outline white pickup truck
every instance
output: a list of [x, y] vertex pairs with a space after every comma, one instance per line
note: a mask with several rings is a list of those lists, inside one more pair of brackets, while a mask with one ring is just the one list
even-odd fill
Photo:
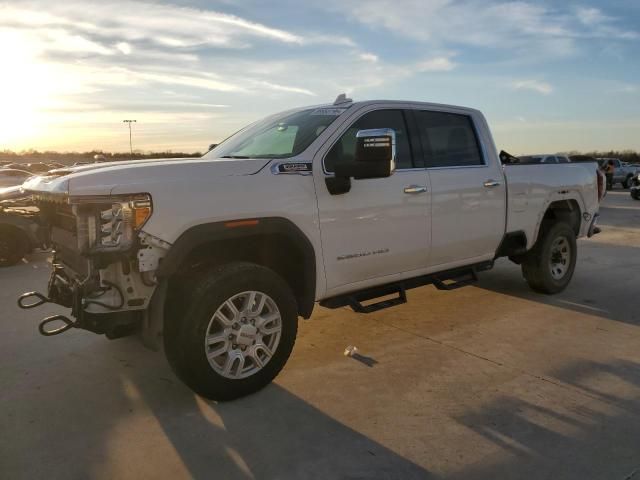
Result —
[[42, 320], [40, 333], [51, 336], [76, 327], [115, 338], [136, 332], [153, 350], [162, 346], [175, 373], [196, 392], [211, 399], [228, 400], [252, 393], [269, 383], [283, 367], [293, 349], [299, 316], [309, 318], [316, 303], [331, 308], [350, 306], [357, 312], [368, 313], [405, 302], [407, 289], [428, 284], [448, 290], [474, 282], [477, 272], [490, 269], [499, 256], [522, 265], [523, 276], [534, 290], [549, 294], [564, 290], [572, 276], [577, 259], [576, 238], [594, 234], [603, 184], [598, 179], [596, 163], [525, 165], [506, 154], [498, 155], [486, 122], [480, 111], [455, 106], [403, 101], [353, 102], [342, 95], [332, 104], [296, 109], [270, 116], [237, 132], [201, 158], [122, 162], [78, 167], [37, 178], [25, 184], [49, 222], [55, 251], [48, 294], [27, 293], [18, 300], [23, 309], [51, 301], [71, 308], [71, 318], [59, 315]]

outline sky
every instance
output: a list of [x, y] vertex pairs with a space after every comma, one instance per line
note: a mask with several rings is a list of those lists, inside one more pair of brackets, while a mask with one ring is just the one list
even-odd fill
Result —
[[402, 99], [470, 106], [484, 111], [498, 146], [515, 154], [640, 148], [640, 1], [367, 0], [275, 1], [243, 0], [201, 1], [14, 1], [0, 2], [0, 149], [128, 151], [130, 138], [124, 119], [133, 119], [133, 149], [143, 150], [203, 151], [243, 126], [266, 115], [294, 107], [332, 102], [343, 91], [355, 100]]

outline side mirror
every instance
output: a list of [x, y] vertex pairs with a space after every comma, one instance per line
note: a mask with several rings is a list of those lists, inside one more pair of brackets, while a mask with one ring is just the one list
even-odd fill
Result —
[[346, 193], [351, 189], [351, 178], [358, 179], [364, 179], [383, 178], [391, 176], [395, 170], [396, 144], [395, 130], [388, 128], [359, 130], [356, 135], [356, 146], [354, 162], [339, 163], [335, 165], [335, 176], [326, 178], [325, 182], [331, 195]]

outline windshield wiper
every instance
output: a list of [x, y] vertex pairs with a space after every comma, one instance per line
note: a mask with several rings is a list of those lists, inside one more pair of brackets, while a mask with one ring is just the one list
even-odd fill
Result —
[[221, 158], [240, 159], [246, 159], [253, 158], [248, 156], [232, 155], [225, 155], [225, 156], [218, 157]]
[[256, 156], [251, 158], [269, 159], [288, 158], [292, 157], [294, 155], [292, 154], [264, 154]]

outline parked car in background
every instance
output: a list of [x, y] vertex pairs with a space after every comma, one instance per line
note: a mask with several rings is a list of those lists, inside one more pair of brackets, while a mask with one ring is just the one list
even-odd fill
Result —
[[522, 163], [528, 164], [526, 163], [534, 164], [541, 163], [546, 164], [569, 163], [571, 162], [568, 156], [560, 154], [537, 154], [533, 155], [522, 156], [518, 157]]
[[616, 158], [597, 158], [598, 163], [601, 168], [608, 162], [613, 162], [614, 166], [613, 185], [620, 183], [625, 189], [630, 187], [632, 178], [640, 171], [635, 167], [629, 164], [625, 164]]
[[53, 168], [49, 165], [41, 162], [36, 162], [38, 163], [28, 163], [23, 165], [23, 169], [33, 173], [38, 174], [45, 173], [52, 169]]
[[47, 164], [50, 168], [51, 169], [64, 168], [67, 166], [59, 162], [47, 162]]
[[0, 188], [7, 187], [11, 187], [15, 186], [20, 185], [29, 178], [30, 178], [34, 175], [32, 173], [27, 171], [7, 168], [3, 168], [5, 169], [0, 169]]
[[14, 162], [5, 166], [5, 168], [10, 168], [20, 170], [27, 171], [33, 174], [38, 174], [45, 173], [54, 168], [55, 168], [46, 163], [41, 162], [31, 163], [20, 163]]
[[630, 188], [630, 193], [631, 197], [635, 200], [640, 200], [640, 173], [638, 173], [633, 177], [632, 178]]
[[33, 203], [30, 195], [26, 196], [23, 190], [16, 187], [0, 188], [0, 267], [11, 266], [21, 261], [26, 254], [33, 252], [37, 248], [48, 249], [50, 244], [49, 228], [42, 220], [38, 210]]

